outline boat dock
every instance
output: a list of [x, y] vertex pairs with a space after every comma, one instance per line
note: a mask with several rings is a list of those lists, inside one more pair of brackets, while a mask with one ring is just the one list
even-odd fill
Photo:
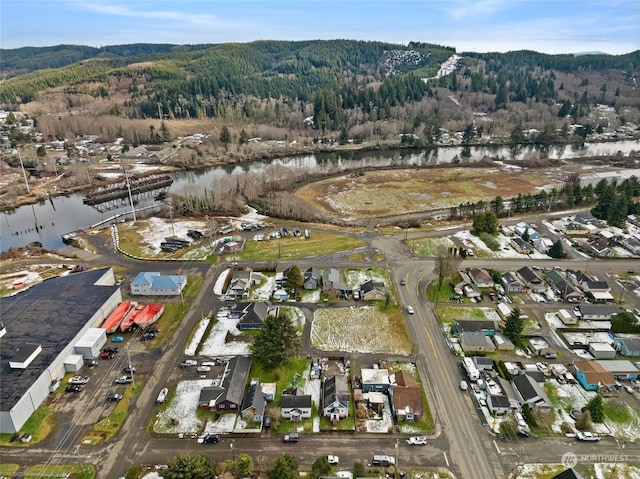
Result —
[[83, 204], [93, 205], [105, 202], [111, 200], [128, 196], [129, 192], [133, 195], [165, 187], [170, 185], [174, 182], [170, 175], [166, 174], [152, 174], [143, 176], [134, 176], [126, 180], [108, 184], [97, 188], [88, 193], [83, 199]]

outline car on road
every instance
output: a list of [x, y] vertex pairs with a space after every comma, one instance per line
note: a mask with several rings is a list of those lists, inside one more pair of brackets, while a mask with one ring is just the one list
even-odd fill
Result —
[[109, 360], [113, 358], [113, 354], [105, 351], [106, 352], [101, 352], [98, 356], [99, 359], [109, 359]]
[[89, 377], [77, 376], [73, 376], [75, 377], [70, 378], [68, 382], [68, 384], [73, 385], [84, 385], [88, 383], [89, 381]]
[[584, 431], [578, 431], [576, 434], [576, 438], [581, 441], [595, 442], [600, 440], [600, 436], [597, 435], [590, 432]]
[[107, 395], [107, 401], [116, 401], [116, 402], [121, 400], [123, 396], [122, 395], [122, 394], [112, 392]]
[[406, 281], [403, 277], [403, 279], [401, 279], [400, 284], [401, 285], [403, 286], [406, 285]]
[[66, 385], [65, 392], [70, 393], [68, 392], [72, 392], [77, 393], [81, 391], [82, 389], [83, 388], [79, 385], [75, 384], [71, 384], [67, 386]]
[[123, 336], [116, 336], [112, 338], [111, 341], [115, 343], [123, 342], [124, 340]]
[[211, 366], [208, 366], [202, 365], [197, 367], [197, 372], [207, 372], [211, 371]]
[[412, 436], [406, 440], [407, 444], [414, 445], [426, 445], [427, 441], [426, 437], [422, 436]]
[[128, 365], [122, 369], [123, 372], [128, 373], [132, 373], [136, 372], [137, 368], [131, 365]]
[[185, 360], [180, 363], [180, 367], [182, 368], [187, 367], [194, 367], [198, 365], [197, 361], [193, 360]]
[[339, 457], [335, 455], [328, 455], [327, 458], [329, 464], [334, 465], [338, 465], [339, 463]]
[[412, 306], [408, 306], [406, 307], [408, 314], [414, 314], [414, 310]]
[[208, 433], [200, 436], [197, 440], [197, 442], [201, 444], [212, 443], [218, 443], [220, 438], [218, 434]]
[[114, 382], [117, 384], [129, 384], [133, 382], [133, 378], [130, 376], [124, 375], [116, 378]]
[[467, 391], [468, 389], [468, 383], [464, 380], [463, 379], [460, 383], [460, 389], [463, 391]]
[[297, 433], [289, 433], [291, 434], [286, 434], [283, 438], [283, 442], [290, 443], [294, 442], [298, 442], [299, 438], [299, 434]]

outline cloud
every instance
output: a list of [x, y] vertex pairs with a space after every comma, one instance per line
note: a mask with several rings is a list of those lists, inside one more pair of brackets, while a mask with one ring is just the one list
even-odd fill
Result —
[[487, 17], [492, 15], [497, 12], [514, 6], [515, 0], [454, 0], [456, 1], [445, 2], [446, 7], [444, 11], [454, 20], [457, 21], [467, 18]]
[[135, 9], [120, 3], [88, 2], [81, 2], [76, 5], [86, 10], [106, 15], [145, 19], [149, 20], [154, 19], [166, 21], [172, 21], [186, 25], [215, 28], [224, 27], [228, 28], [233, 27], [247, 27], [247, 25], [239, 25], [222, 19], [215, 15], [203, 12], [198, 12], [188, 13], [170, 10], [152, 10], [157, 4], [150, 3], [144, 8]]

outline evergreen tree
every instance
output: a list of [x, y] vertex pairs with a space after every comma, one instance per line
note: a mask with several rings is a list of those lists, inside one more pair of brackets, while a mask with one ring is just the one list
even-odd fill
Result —
[[321, 456], [316, 459], [312, 465], [311, 476], [315, 479], [319, 478], [321, 476], [329, 476], [332, 470], [332, 467], [328, 460], [327, 456]]
[[248, 141], [248, 136], [247, 132], [243, 129], [242, 129], [239, 135], [238, 140], [239, 145], [243, 145], [247, 143]]
[[590, 400], [584, 408], [589, 411], [591, 416], [591, 420], [595, 423], [600, 423], [604, 422], [605, 416], [603, 399], [601, 395], [598, 394]]
[[495, 198], [491, 200], [491, 206], [496, 215], [497, 215], [501, 212], [504, 207], [504, 199], [500, 196], [496, 196]]
[[304, 283], [304, 279], [297, 265], [293, 265], [289, 270], [287, 276], [286, 287], [289, 289], [295, 289], [296, 295]]
[[266, 368], [276, 368], [285, 364], [289, 358], [294, 357], [297, 353], [300, 343], [300, 339], [298, 335], [294, 324], [289, 317], [282, 313], [278, 316], [267, 316], [263, 323], [261, 330], [255, 338], [251, 348], [254, 354], [254, 358]]
[[575, 422], [576, 429], [582, 431], [586, 431], [591, 429], [592, 425], [591, 415], [589, 410], [585, 409]]
[[502, 328], [503, 334], [516, 344], [519, 343], [520, 337], [524, 328], [524, 320], [521, 316], [520, 310], [516, 307], [510, 315], [506, 319], [505, 324]]
[[177, 456], [167, 464], [167, 469], [163, 471], [162, 475], [164, 479], [214, 479], [217, 477], [215, 471], [215, 465], [209, 457], [204, 454], [196, 453], [185, 453]]
[[548, 252], [548, 255], [553, 258], [559, 258], [557, 259], [563, 258], [567, 255], [563, 248], [562, 243], [560, 239], [556, 240], [551, 247]]
[[298, 475], [298, 464], [294, 457], [285, 453], [281, 453], [274, 463], [273, 468], [268, 475], [269, 479], [295, 479]]
[[231, 141], [231, 137], [230, 132], [226, 125], [222, 127], [220, 135], [220, 141], [226, 149]]
[[46, 154], [46, 149], [44, 145], [40, 145], [37, 149], [36, 153], [38, 157], [45, 157], [47, 153]]

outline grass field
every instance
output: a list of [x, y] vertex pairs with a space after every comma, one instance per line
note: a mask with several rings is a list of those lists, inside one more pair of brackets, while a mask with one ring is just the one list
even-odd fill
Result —
[[271, 240], [259, 241], [247, 241], [242, 251], [232, 256], [240, 260], [264, 260], [284, 258], [301, 258], [311, 256], [318, 256], [326, 254], [358, 248], [366, 245], [364, 241], [344, 235], [321, 232], [314, 231], [309, 239], [297, 237], [291, 237]]
[[307, 185], [298, 190], [297, 195], [320, 210], [324, 214], [344, 220], [376, 218], [436, 209], [445, 209], [467, 202], [487, 201], [499, 195], [506, 197], [531, 191], [549, 181], [539, 172], [510, 172], [495, 168], [446, 168], [444, 169], [403, 169], [366, 172], [362, 175], [347, 175], [318, 182]]

